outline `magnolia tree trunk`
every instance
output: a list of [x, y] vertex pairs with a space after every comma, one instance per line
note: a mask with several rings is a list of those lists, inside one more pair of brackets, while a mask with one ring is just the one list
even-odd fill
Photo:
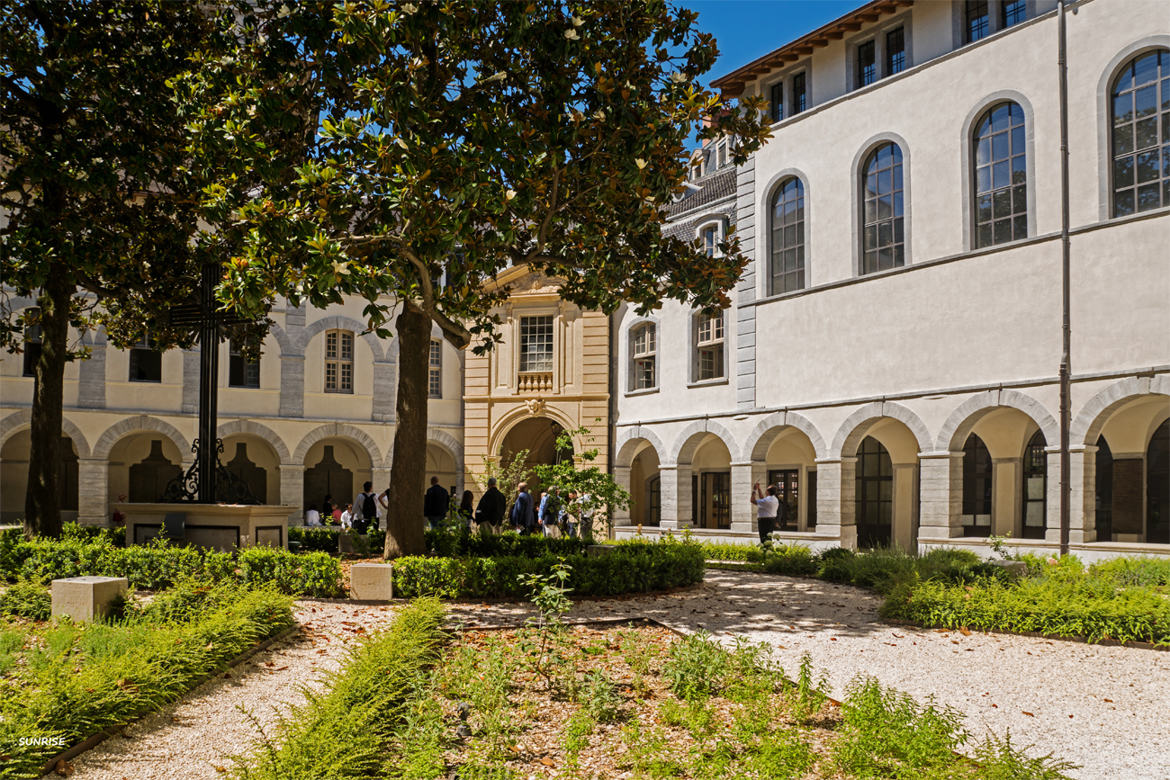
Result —
[[29, 469], [25, 506], [24, 533], [27, 538], [37, 534], [54, 537], [61, 534], [61, 489], [59, 470], [62, 430], [63, 378], [68, 346], [69, 313], [72, 291], [68, 281], [69, 275], [62, 270], [58, 273], [53, 273], [38, 299], [42, 340], [40, 356], [35, 365], [34, 396], [31, 419]]
[[397, 406], [397, 424], [393, 446], [393, 456], [390, 485], [392, 499], [387, 520], [384, 557], [391, 558], [408, 555], [421, 555], [425, 553], [424, 519], [424, 486], [426, 466], [428, 379], [431, 321], [429, 317], [408, 303], [396, 319], [397, 336], [400, 340]]

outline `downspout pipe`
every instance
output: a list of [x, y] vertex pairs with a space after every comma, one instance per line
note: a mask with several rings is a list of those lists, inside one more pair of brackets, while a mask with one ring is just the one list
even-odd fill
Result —
[[1070, 225], [1067, 56], [1066, 0], [1058, 0], [1058, 59], [1061, 191], [1061, 253], [1062, 295], [1062, 355], [1059, 370], [1060, 396], [1059, 401], [1060, 449], [1059, 540], [1061, 557], [1069, 553], [1071, 521], [1070, 406], [1071, 377], [1070, 262]]

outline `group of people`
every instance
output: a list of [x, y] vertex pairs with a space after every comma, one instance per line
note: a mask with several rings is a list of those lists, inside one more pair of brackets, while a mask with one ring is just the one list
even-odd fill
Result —
[[[570, 490], [564, 497], [554, 485], [535, 499], [525, 481], [517, 485], [515, 498], [510, 501], [497, 486], [495, 477], [488, 479], [488, 488], [473, 509], [474, 497], [470, 489], [463, 492], [458, 512], [459, 519], [470, 529], [473, 523], [482, 535], [500, 533], [506, 524], [521, 534], [541, 533], [551, 538], [570, 537], [591, 538], [593, 513], [590, 496]], [[367, 481], [352, 502], [344, 505], [335, 504], [331, 495], [326, 495], [320, 509], [310, 507], [305, 514], [305, 526], [337, 525], [361, 533], [380, 528], [382, 518], [389, 508], [390, 488], [375, 494], [372, 482]], [[428, 528], [437, 529], [445, 523], [450, 512], [453, 492], [441, 486], [438, 476], [432, 476], [424, 498], [423, 514]]]
[[487, 490], [480, 500], [474, 514], [474, 519], [481, 534], [498, 533], [504, 528], [505, 518], [512, 529], [521, 534], [541, 533], [549, 538], [572, 537], [591, 538], [593, 513], [589, 495], [570, 490], [563, 498], [558, 488], [554, 486], [541, 493], [539, 499], [534, 498], [526, 482], [518, 483], [516, 496], [510, 503], [498, 486], [496, 478], [489, 478]]
[[305, 526], [339, 525], [344, 529], [365, 533], [370, 529], [377, 530], [380, 526], [382, 517], [389, 508], [389, 488], [379, 493], [373, 492], [373, 483], [368, 481], [363, 484], [362, 491], [357, 494], [352, 502], [344, 505], [335, 504], [332, 495], [326, 494], [319, 510], [311, 506], [305, 513]]

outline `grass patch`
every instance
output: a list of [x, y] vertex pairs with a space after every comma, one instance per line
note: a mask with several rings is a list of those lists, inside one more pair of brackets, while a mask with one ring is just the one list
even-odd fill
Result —
[[[392, 742], [406, 733], [417, 739], [420, 751], [435, 740], [425, 711], [426, 697], [420, 695], [428, 682], [428, 669], [436, 660], [444, 637], [441, 627], [443, 609], [435, 600], [419, 600], [403, 610], [384, 633], [361, 644], [342, 667], [328, 678], [328, 692], [309, 696], [308, 701], [280, 721], [275, 734], [264, 736], [254, 754], [239, 761], [234, 776], [258, 780], [286, 780], [290, 778], [366, 778], [386, 776], [387, 751]], [[431, 766], [420, 756], [404, 776], [432, 778]]]
[[154, 609], [133, 610], [115, 623], [0, 624], [0, 769], [0, 778], [37, 777], [42, 764], [63, 747], [29, 744], [43, 738], [60, 739], [66, 747], [102, 730], [132, 720], [173, 701], [255, 644], [293, 624], [290, 598], [270, 590], [247, 590], [231, 583], [215, 588], [199, 608], [188, 609], [185, 620], [162, 620]]
[[[829, 702], [826, 685], [807, 657], [793, 680], [773, 664], [765, 647], [742, 642], [729, 649], [700, 634], [681, 639], [658, 627], [632, 627], [617, 629], [576, 628], [553, 631], [555, 669], [539, 668], [549, 655], [538, 651], [539, 631], [531, 627], [507, 632], [467, 632], [443, 655], [445, 662], [432, 668], [412, 699], [389, 751], [391, 758], [374, 777], [419, 778], [631, 777], [636, 778], [936, 778], [940, 780], [979, 778], [1060, 778], [1071, 767], [1052, 758], [1031, 756], [1004, 737], [975, 741], [951, 710], [921, 703], [864, 678], [854, 682], [842, 707]], [[954, 749], [968, 749], [980, 763], [955, 755]]]

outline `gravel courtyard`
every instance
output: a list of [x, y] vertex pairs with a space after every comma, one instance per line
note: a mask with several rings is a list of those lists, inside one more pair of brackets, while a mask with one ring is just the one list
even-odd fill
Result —
[[[1170, 777], [1170, 652], [1023, 637], [920, 629], [884, 624], [876, 617], [880, 600], [868, 592], [818, 581], [727, 571], [708, 571], [704, 585], [674, 594], [579, 602], [571, 618], [646, 616], [683, 631], [706, 630], [727, 641], [737, 635], [771, 645], [785, 668], [794, 670], [803, 652], [811, 653], [816, 668], [827, 672], [834, 694], [840, 697], [851, 678], [866, 673], [924, 700], [930, 696], [963, 712], [970, 731], [1011, 732], [1014, 741], [1082, 765], [1077, 778], [1163, 779]], [[114, 737], [73, 762], [77, 780], [113, 780], [164, 777], [174, 780], [221, 777], [230, 755], [246, 752], [256, 733], [242, 707], [267, 728], [277, 712], [302, 699], [300, 690], [336, 665], [357, 638], [388, 623], [393, 608], [329, 602], [298, 601], [296, 616], [304, 630], [204, 686], [174, 705], [127, 728], [125, 737]], [[530, 613], [524, 605], [462, 603], [449, 607], [456, 620], [489, 624], [520, 622]]]

